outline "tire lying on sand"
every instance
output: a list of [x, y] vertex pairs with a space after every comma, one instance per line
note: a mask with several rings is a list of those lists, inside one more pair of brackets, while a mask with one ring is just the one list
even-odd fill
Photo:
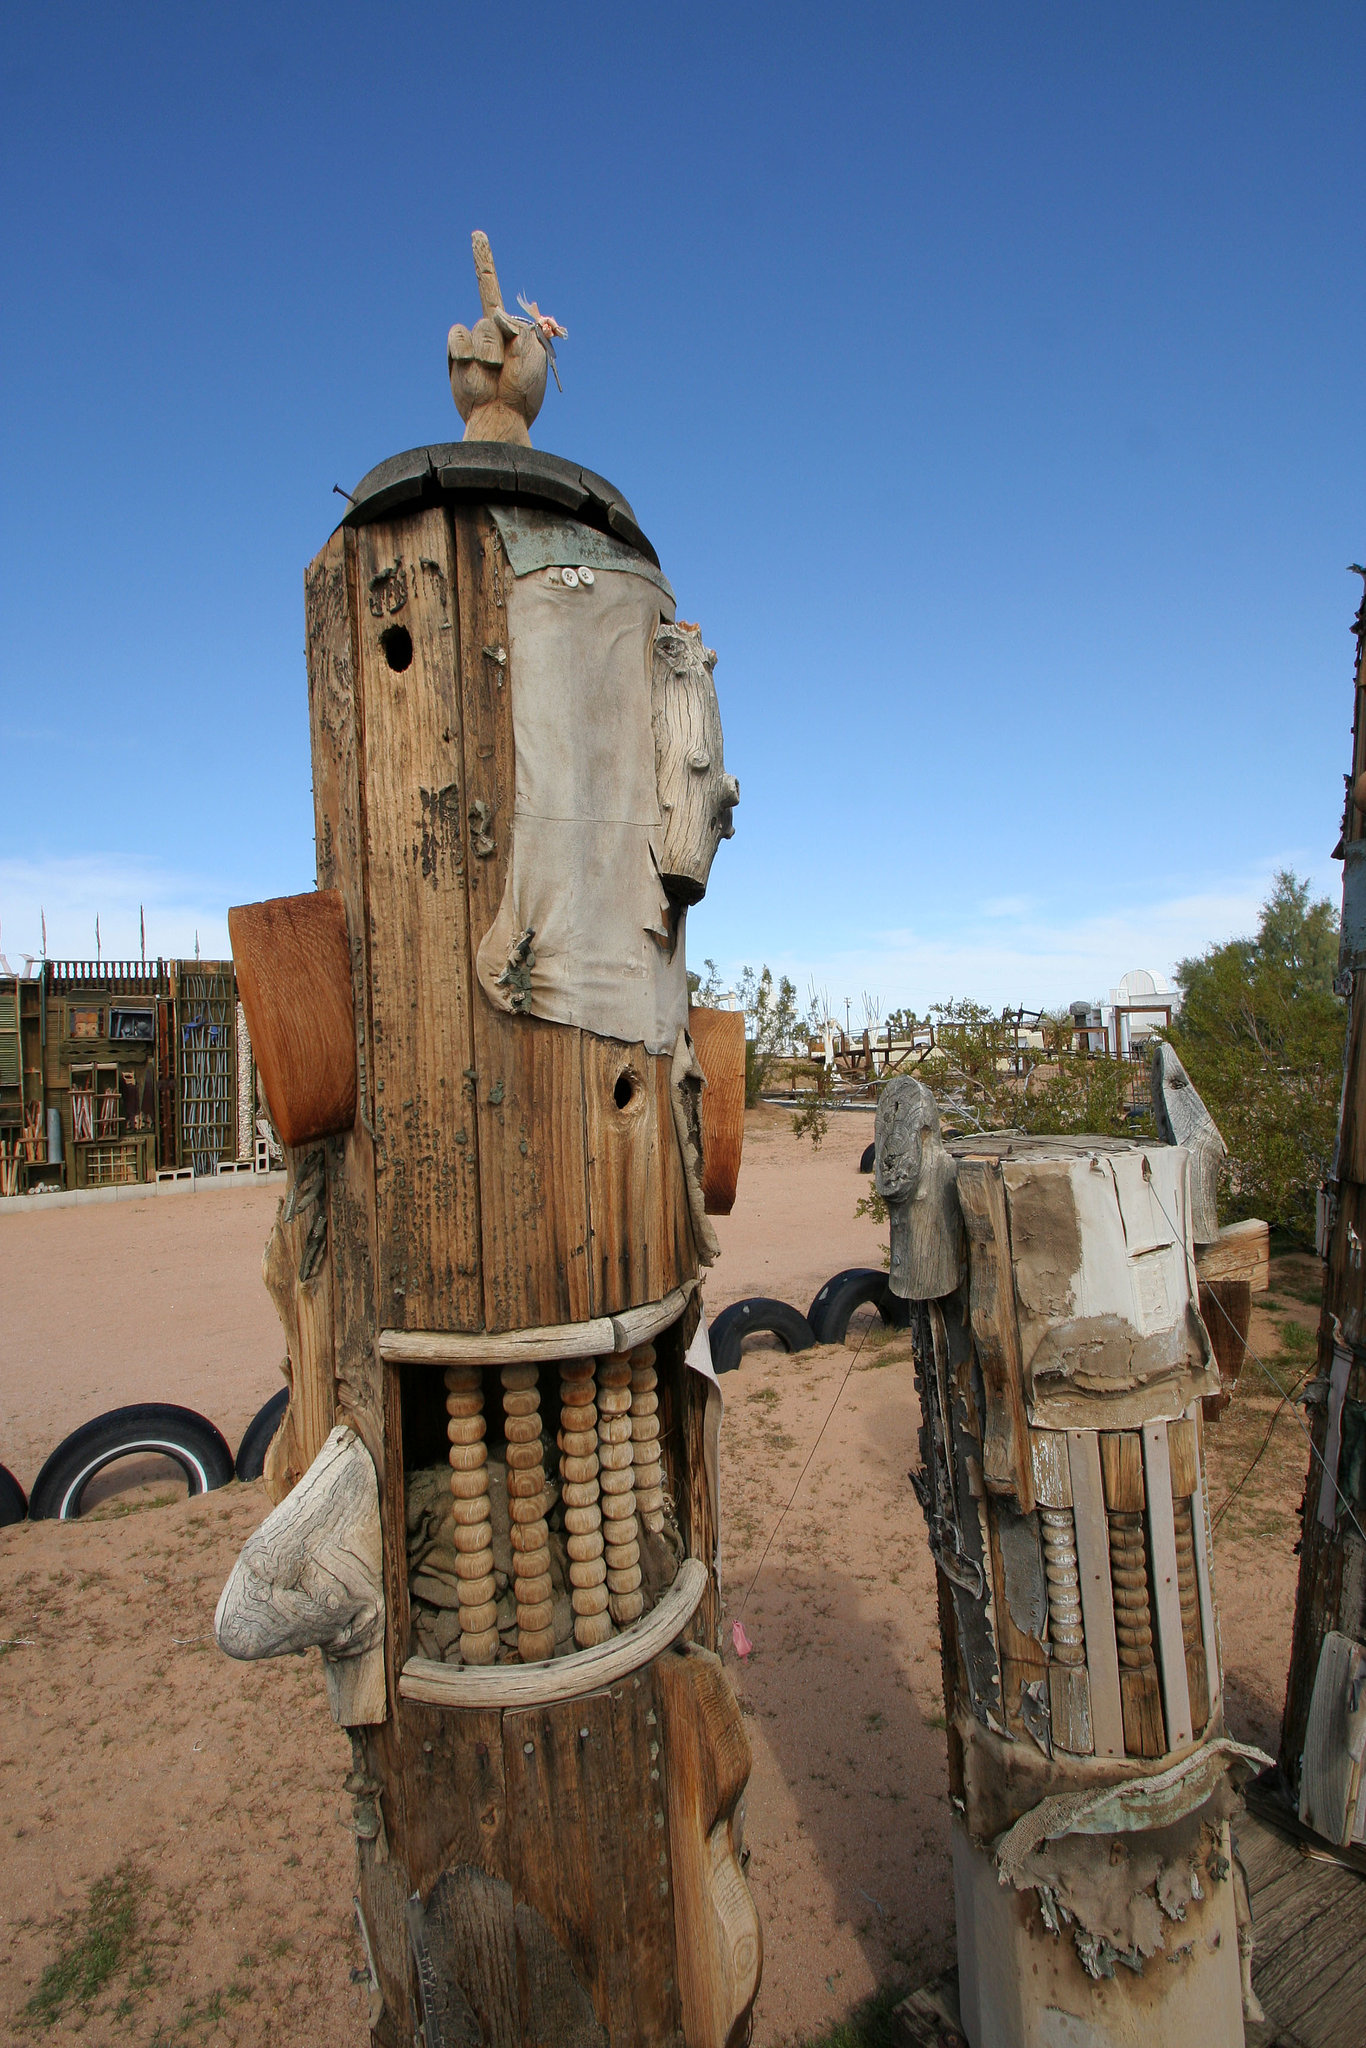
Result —
[[197, 1412], [171, 1404], [143, 1403], [118, 1408], [95, 1418], [73, 1431], [52, 1453], [35, 1479], [29, 1503], [29, 1519], [78, 1519], [85, 1489], [98, 1473], [113, 1461], [136, 1455], [161, 1456], [179, 1465], [191, 1496], [225, 1485], [234, 1477], [234, 1462], [230, 1448], [214, 1425]]
[[27, 1517], [28, 1503], [22, 1487], [6, 1467], [0, 1464], [0, 1526], [22, 1522]]
[[865, 1175], [873, 1173], [875, 1169], [875, 1143], [869, 1143], [861, 1155], [859, 1167], [859, 1172]]
[[813, 1300], [806, 1315], [817, 1343], [844, 1343], [852, 1313], [858, 1308], [868, 1303], [875, 1307], [883, 1323], [890, 1327], [904, 1328], [910, 1324], [910, 1304], [891, 1293], [887, 1272], [875, 1269], [855, 1268], [841, 1271], [828, 1280]]
[[788, 1304], [773, 1298], [756, 1297], [735, 1302], [720, 1312], [709, 1331], [713, 1367], [717, 1373], [735, 1369], [740, 1364], [744, 1338], [761, 1332], [773, 1334], [790, 1354], [811, 1347], [817, 1341], [806, 1318]]
[[283, 1387], [261, 1407], [245, 1431], [238, 1449], [235, 1465], [236, 1478], [244, 1482], [253, 1481], [262, 1477], [266, 1453], [284, 1418], [290, 1399], [288, 1387]]

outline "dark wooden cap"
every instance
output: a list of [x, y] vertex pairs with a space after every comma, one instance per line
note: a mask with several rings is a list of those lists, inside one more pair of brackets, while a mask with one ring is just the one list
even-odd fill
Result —
[[659, 567], [657, 554], [639, 526], [629, 503], [609, 482], [592, 471], [540, 450], [491, 441], [471, 441], [421, 447], [390, 457], [367, 473], [356, 486], [342, 524], [355, 527], [404, 509], [445, 500], [522, 502], [550, 507], [615, 537]]

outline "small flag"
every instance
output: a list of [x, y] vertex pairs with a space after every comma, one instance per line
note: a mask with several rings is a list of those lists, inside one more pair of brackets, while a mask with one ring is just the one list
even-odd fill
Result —
[[732, 1625], [732, 1638], [733, 1646], [738, 1657], [745, 1660], [752, 1652], [753, 1646], [741, 1621], [737, 1618]]
[[140, 927], [141, 961], [145, 966], [146, 958], [145, 935], [145, 914], [143, 908], [140, 904]]
[[101, 955], [100, 923], [98, 913], [95, 922], [96, 952], [96, 960], [99, 962]]

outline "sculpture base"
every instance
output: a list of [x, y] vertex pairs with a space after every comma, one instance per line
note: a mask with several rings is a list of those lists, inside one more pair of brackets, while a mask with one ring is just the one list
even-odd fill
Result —
[[[1167, 1927], [1166, 1949], [1148, 1958], [1140, 1975], [1120, 1962], [1111, 1977], [1092, 1978], [1083, 1966], [1069, 1927], [1055, 1936], [1044, 1923], [1036, 1893], [1001, 1885], [992, 1858], [974, 1845], [960, 1821], [954, 1819], [953, 1854], [962, 2024], [971, 2048], [1188, 2048], [1195, 2042], [1210, 2048], [1241, 2048], [1244, 2040], [1240, 1967], [1233, 1883], [1211, 1882], [1203, 1899], [1189, 1903], [1184, 1920]], [[1230, 1860], [1228, 1828], [1223, 1824], [1220, 1846], [1226, 1867]]]

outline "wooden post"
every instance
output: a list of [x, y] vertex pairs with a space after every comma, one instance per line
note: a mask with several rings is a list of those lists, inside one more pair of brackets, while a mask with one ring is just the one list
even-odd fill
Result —
[[1302, 1537], [1293, 1634], [1279, 1755], [1282, 1777], [1302, 1816], [1340, 1842], [1364, 1839], [1352, 1810], [1328, 1816], [1323, 1798], [1306, 1798], [1305, 1770], [1311, 1720], [1321, 1665], [1324, 1676], [1323, 1714], [1331, 1710], [1338, 1638], [1366, 1642], [1366, 1491], [1350, 1476], [1361, 1468], [1344, 1457], [1344, 1420], [1353, 1431], [1366, 1403], [1366, 1269], [1360, 1247], [1366, 1232], [1366, 598], [1354, 620], [1357, 640], [1352, 761], [1339, 854], [1345, 861], [1338, 987], [1347, 995], [1347, 1062], [1333, 1175], [1321, 1193], [1320, 1248], [1327, 1258], [1315, 1376], [1307, 1410], [1312, 1445], [1302, 1510]]
[[[1185, 1150], [1107, 1138], [981, 1138], [949, 1141], [958, 1203], [938, 1203], [948, 1293], [917, 1305], [913, 1325], [925, 1469], [915, 1477], [939, 1571], [962, 2015], [971, 2048], [1047, 2048], [1064, 2039], [1185, 2048], [1190, 2041], [1241, 2042], [1243, 1986], [1227, 1824], [1229, 1770], [1255, 1756], [1224, 1737], [1201, 1447], [1201, 1400], [1219, 1387], [1206, 1333], [1191, 1311], [1195, 1271]], [[879, 1107], [878, 1174], [895, 1197], [897, 1123]], [[894, 1236], [891, 1287], [910, 1300], [932, 1259], [898, 1262]], [[966, 1243], [966, 1273], [953, 1284], [960, 1242]]]
[[[285, 1020], [249, 1016], [276, 1125], [289, 1132], [301, 1215], [278, 1226], [270, 1271], [292, 1346], [291, 1461], [327, 1431], [328, 1486], [289, 1494], [223, 1594], [225, 1648], [256, 1656], [288, 1630], [273, 1617], [272, 1559], [297, 1557], [320, 1527], [369, 1630], [363, 1684], [345, 1628], [309, 1611], [335, 1700], [354, 1700], [352, 1794], [375, 2043], [586, 2044], [728, 2048], [745, 2038], [761, 1965], [758, 1921], [736, 1857], [735, 1810], [749, 1772], [748, 1741], [719, 1661], [714, 1480], [718, 1392], [698, 1329], [698, 1266], [715, 1248], [704, 1219], [705, 1132], [687, 1026], [684, 926], [739, 792], [724, 770], [709, 650], [673, 620], [673, 599], [628, 505], [599, 478], [545, 455], [472, 441], [396, 459], [369, 478], [304, 579], [323, 969], [289, 979]], [[309, 923], [295, 908], [235, 917], [258, 1007], [279, 1006], [278, 946]], [[486, 315], [451, 357], [473, 390], [479, 354], [513, 353], [490, 262], [480, 270]], [[661, 645], [671, 694], [697, 709], [702, 741], [656, 715]], [[374, 1503], [331, 1504], [363, 1468]], [[322, 1500], [303, 1528], [294, 1500]]]

